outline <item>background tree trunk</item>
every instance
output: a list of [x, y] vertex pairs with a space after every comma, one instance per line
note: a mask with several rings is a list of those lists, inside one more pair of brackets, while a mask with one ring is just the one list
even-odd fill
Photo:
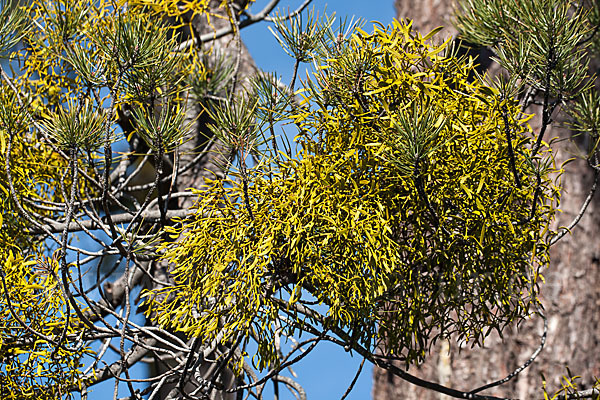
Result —
[[[236, 85], [236, 93], [241, 92], [248, 79], [256, 70], [255, 64], [248, 50], [239, 37], [230, 34], [207, 43], [194, 44], [205, 51], [212, 51], [215, 59], [221, 57], [233, 65], [237, 64]], [[205, 151], [209, 140], [212, 135], [208, 127], [210, 120], [207, 116], [201, 103], [204, 99], [195, 98], [191, 92], [186, 105], [186, 124], [191, 124], [192, 137], [179, 148], [180, 165], [186, 165], [194, 162], [199, 153]], [[224, 177], [223, 167], [229, 162], [229, 150], [219, 140], [215, 140], [210, 146], [209, 153], [187, 171], [178, 177], [178, 190], [182, 191], [190, 187], [201, 188], [207, 178], [211, 179]], [[222, 0], [211, 0], [209, 4], [212, 16], [209, 24], [205, 15], [196, 16], [192, 22], [196, 36], [209, 34], [231, 26], [226, 9], [222, 4]], [[181, 397], [177, 383], [163, 386], [157, 398], [164, 399], [172, 399]], [[157, 376], [173, 368], [171, 360], [158, 360], [153, 364], [151, 374]], [[160, 281], [173, 281], [168, 272], [168, 266], [164, 263], [158, 263], [154, 276]], [[227, 388], [236, 387], [235, 376], [230, 370], [226, 369], [220, 375], [220, 381]], [[212, 390], [210, 400], [234, 400], [240, 396], [235, 393], [225, 393]], [[172, 204], [178, 208], [189, 208], [197, 201], [195, 197], [181, 198], [178, 204]], [[247, 6], [249, 0], [233, 0], [231, 6], [241, 10]], [[200, 375], [204, 377], [215, 364], [205, 363], [200, 366]], [[189, 30], [182, 32], [181, 42], [185, 42], [192, 37]], [[184, 389], [191, 392], [198, 385], [190, 385]], [[220, 348], [221, 352], [227, 352], [227, 348]], [[188, 344], [193, 343], [193, 338], [188, 340]]]
[[[525, 399], [541, 398], [542, 374], [546, 377], [548, 390], [554, 390], [569, 368], [573, 374], [582, 376], [579, 389], [589, 388], [596, 377], [600, 377], [600, 332], [597, 328], [600, 324], [600, 268], [600, 244], [597, 239], [600, 235], [600, 203], [596, 197], [572, 235], [566, 237], [552, 248], [550, 268], [543, 273], [546, 281], [542, 286], [541, 296], [549, 326], [546, 346], [535, 362], [508, 383], [490, 390], [486, 394]], [[539, 317], [533, 318], [506, 330], [502, 341], [495, 333], [488, 337], [483, 348], [459, 348], [456, 342], [441, 342], [434, 347], [426, 363], [418, 368], [411, 368], [410, 372], [422, 378], [464, 390], [471, 390], [490, 382], [503, 378], [528, 359], [539, 345], [543, 324]], [[396, 0], [397, 18], [414, 19], [413, 27], [424, 34], [441, 25], [448, 27], [439, 34], [443, 36], [455, 35], [456, 31], [450, 24], [452, 5], [451, 0]], [[563, 194], [561, 206], [562, 213], [557, 215], [556, 226], [568, 225], [577, 214], [591, 186], [593, 173], [584, 161], [578, 160], [567, 166], [562, 178]], [[402, 399], [440, 399], [448, 397], [409, 384], [380, 369], [374, 368], [373, 400]], [[557, 165], [581, 152], [576, 144], [564, 140], [557, 148]], [[567, 138], [571, 135], [567, 130], [554, 128], [545, 135], [546, 140], [556, 136]], [[539, 119], [531, 125], [535, 128], [541, 124]]]

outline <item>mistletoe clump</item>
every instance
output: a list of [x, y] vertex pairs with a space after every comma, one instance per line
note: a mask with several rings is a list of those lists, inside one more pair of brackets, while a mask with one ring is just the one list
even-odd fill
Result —
[[358, 29], [349, 37], [324, 42], [315, 52], [315, 73], [304, 82], [304, 104], [289, 103], [282, 119], [297, 124], [299, 150], [295, 157], [274, 156], [253, 169], [240, 168], [239, 179], [214, 180], [197, 190], [198, 199], [194, 216], [169, 229], [173, 239], [162, 244], [163, 257], [171, 263], [175, 285], [147, 293], [148, 313], [162, 325], [208, 341], [257, 340], [261, 366], [279, 361], [273, 343], [277, 332], [315, 331], [315, 327], [348, 332], [352, 340], [372, 352], [382, 338], [393, 353], [410, 363], [423, 361], [430, 345], [438, 338], [456, 334], [459, 339], [481, 343], [486, 334], [526, 317], [536, 300], [539, 269], [549, 263], [546, 237], [556, 204], [557, 190], [549, 178], [553, 163], [551, 152], [536, 149], [527, 122], [530, 116], [522, 114], [516, 100], [487, 84], [475, 72], [473, 59], [455, 56], [446, 43], [436, 45], [429, 41], [434, 32], [424, 37], [412, 30], [411, 23], [395, 21], [391, 27], [376, 26], [372, 35]]

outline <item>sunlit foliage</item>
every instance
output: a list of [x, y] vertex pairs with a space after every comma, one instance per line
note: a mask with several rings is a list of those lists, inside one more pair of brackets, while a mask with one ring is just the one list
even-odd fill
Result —
[[[182, 393], [193, 385], [199, 397], [236, 390], [260, 398], [265, 380], [279, 381], [284, 362], [306, 345], [329, 340], [379, 366], [384, 358], [412, 365], [424, 361], [433, 342], [451, 335], [470, 345], [482, 344], [485, 336], [531, 315], [538, 304], [538, 287], [554, 233], [549, 230], [559, 199], [551, 140], [528, 126], [526, 87], [545, 93], [544, 129], [551, 123], [553, 96], [574, 98], [591, 87], [582, 69], [566, 77], [565, 70], [585, 62], [583, 50], [567, 61], [546, 60], [556, 67], [524, 69], [522, 45], [497, 51], [512, 76], [493, 84], [476, 73], [476, 59], [458, 56], [451, 43], [432, 44], [438, 29], [424, 36], [413, 30], [410, 21], [394, 21], [391, 26], [375, 25], [369, 34], [357, 22], [337, 21], [333, 16], [301, 8], [289, 14], [274, 11], [275, 1], [256, 14], [249, 12], [252, 1], [166, 0], [107, 1], [67, 0], [33, 0], [22, 6], [5, 3], [0, 12], [0, 54], [8, 59], [0, 68], [0, 206], [0, 397], [12, 399], [59, 399], [116, 376], [114, 398], [118, 398], [119, 382], [134, 364], [154, 357], [170, 370], [148, 379], [144, 390], [126, 381], [131, 398], [156, 393], [177, 382]], [[260, 73], [248, 80], [240, 71], [242, 49], [240, 28], [261, 20], [271, 21], [276, 39], [295, 62], [291, 83], [285, 86], [274, 74]], [[588, 93], [571, 109], [577, 129], [597, 139], [598, 97]], [[509, 32], [499, 25], [498, 29], [474, 29], [474, 35], [485, 44], [506, 42], [510, 34], [493, 39], [476, 36]], [[283, 356], [281, 340], [310, 337]], [[586, 23], [567, 32], [573, 41], [591, 33]], [[299, 65], [313, 66], [297, 90]], [[147, 324], [133, 322], [132, 314], [144, 311]], [[113, 350], [119, 359], [109, 366], [103, 355]], [[477, 25], [478, 14], [461, 20], [463, 25]], [[548, 35], [539, 35], [538, 62]], [[103, 262], [112, 257], [111, 271], [100, 273]], [[594, 159], [598, 141], [592, 141], [588, 162]], [[149, 289], [136, 299], [131, 292], [143, 286]], [[225, 375], [234, 376], [234, 387], [224, 385]], [[206, 359], [219, 367], [203, 370]], [[572, 13], [568, 9], [559, 16], [567, 21]]]
[[[54, 399], [72, 396], [70, 387], [78, 387], [82, 367], [81, 360], [82, 356], [90, 351], [83, 339], [81, 326], [64, 314], [66, 299], [58, 282], [58, 263], [54, 259], [25, 260], [8, 249], [0, 252], [3, 262], [2, 290], [4, 295], [0, 303], [0, 358], [2, 365], [0, 372], [0, 383], [2, 387], [2, 396], [6, 399]], [[63, 338], [61, 333], [65, 326], [68, 327]]]
[[[82, 387], [82, 356], [90, 353], [86, 322], [81, 319], [87, 310], [74, 286], [82, 273], [66, 262], [66, 247], [72, 239], [59, 243], [49, 239], [49, 221], [61, 220], [76, 199], [82, 204], [90, 203], [101, 192], [101, 179], [94, 168], [103, 161], [97, 149], [118, 139], [114, 129], [117, 120], [115, 111], [125, 103], [146, 104], [149, 98], [158, 105], [166, 95], [173, 97], [181, 80], [180, 68], [184, 55], [173, 54], [175, 32], [146, 8], [128, 12], [126, 3], [75, 1], [40, 1], [29, 2], [25, 7], [3, 2], [1, 13], [0, 49], [18, 73], [10, 77], [3, 71], [0, 93], [0, 199], [2, 210], [0, 217], [0, 265], [2, 280], [0, 303], [0, 397], [8, 399], [54, 399], [72, 396], [71, 392]], [[174, 138], [164, 137], [161, 148], [168, 149], [182, 134], [175, 134]], [[80, 184], [81, 175], [72, 175], [75, 170], [85, 173], [85, 184]], [[175, 98], [169, 112], [173, 111], [181, 100]], [[173, 125], [171, 114], [161, 113]], [[21, 39], [22, 47], [14, 48]], [[146, 125], [155, 121], [146, 118]], [[53, 257], [47, 258], [57, 247]]]
[[[455, 333], [464, 340], [480, 343], [490, 330], [502, 331], [505, 325], [527, 316], [536, 299], [539, 270], [548, 263], [548, 248], [545, 241], [558, 193], [547, 174], [552, 170], [552, 154], [547, 151], [532, 156], [530, 128], [516, 101], [483, 84], [479, 78], [469, 82], [474, 66], [472, 59], [455, 57], [445, 44], [437, 46], [411, 29], [410, 23], [395, 21], [391, 27], [376, 26], [372, 35], [361, 31], [329, 48], [316, 62], [314, 72], [304, 83], [302, 105], [291, 106], [287, 120], [298, 125], [300, 133], [296, 139], [301, 148], [294, 158], [275, 156], [237, 180], [217, 180], [198, 190], [195, 219], [169, 230], [174, 241], [163, 243], [164, 258], [172, 263], [177, 286], [157, 292], [170, 301], [147, 301], [159, 324], [211, 341], [224, 329], [224, 339], [259, 337], [260, 366], [278, 361], [273, 344], [276, 330], [299, 332], [311, 318], [299, 313], [295, 305], [314, 299], [327, 309], [323, 328], [334, 327], [348, 329], [353, 339], [373, 351], [379, 337], [385, 337], [389, 346], [408, 363], [421, 362], [435, 338]], [[281, 328], [275, 321], [281, 312], [289, 316], [287, 325]]]
[[[62, 191], [55, 184], [60, 182], [67, 161], [41, 142], [39, 137], [28, 129], [26, 109], [29, 97], [18, 98], [7, 86], [3, 86], [0, 95], [0, 121], [2, 128], [2, 153], [0, 157], [3, 167], [0, 173], [0, 204], [2, 211], [0, 218], [0, 270], [1, 274], [0, 319], [0, 382], [2, 399], [55, 399], [67, 394], [66, 388], [77, 384], [80, 370], [79, 359], [89, 350], [80, 339], [82, 331], [77, 318], [64, 308], [68, 299], [57, 284], [58, 276], [57, 262], [44, 256], [48, 251], [44, 242], [33, 239], [29, 232], [39, 229], [28, 216], [51, 218], [58, 216], [60, 209], [49, 205], [63, 200]], [[43, 210], [39, 210], [31, 206], [32, 202], [42, 202], [48, 206]], [[62, 178], [63, 184], [68, 185], [70, 180]], [[5, 171], [10, 170], [10, 177]]]

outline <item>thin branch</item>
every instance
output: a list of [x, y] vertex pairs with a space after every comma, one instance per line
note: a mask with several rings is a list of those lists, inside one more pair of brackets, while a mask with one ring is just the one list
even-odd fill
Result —
[[[229, 26], [214, 32], [205, 34], [200, 36], [199, 39], [193, 38], [181, 43], [176, 50], [181, 52], [198, 43], [204, 43], [212, 41], [231, 34], [236, 28], [232, 25]], [[252, 25], [265, 19], [268, 15], [278, 4], [281, 0], [271, 0], [271, 2], [264, 7], [258, 14], [253, 15], [248, 13], [246, 14], [247, 18], [239, 23], [239, 29]]]
[[[127, 385], [133, 397], [134, 390], [130, 380], [131, 379], [128, 373], [128, 367], [125, 357], [125, 345], [127, 326], [130, 319], [131, 310], [130, 293], [131, 285], [134, 274], [130, 274], [131, 252], [131, 244], [128, 248], [127, 258], [125, 262], [125, 270], [124, 274], [125, 278], [125, 315], [123, 323], [119, 345], [119, 354], [121, 358], [121, 362], [120, 369], [117, 376], [120, 376], [124, 371], [128, 380]], [[115, 382], [115, 396], [118, 395], [118, 379]]]
[[305, 391], [304, 389], [300, 384], [289, 377], [280, 375], [277, 375], [273, 377], [273, 381], [276, 382], [281, 382], [285, 384], [287, 387], [296, 391], [298, 395], [297, 397], [301, 400], [307, 400], [307, 396]]
[[357, 371], [351, 383], [341, 398], [341, 400], [345, 400], [350, 393], [354, 387], [362, 371], [366, 358], [363, 358]]
[[600, 398], [600, 389], [596, 388], [591, 388], [593, 389], [589, 389], [570, 394], [567, 397], [568, 400], [574, 399], [589, 398], [596, 399]]
[[177, 145], [174, 151], [174, 164], [172, 169], [170, 185], [168, 190], [166, 199], [164, 203], [164, 207], [165, 218], [168, 211], [169, 204], [173, 195], [173, 191], [175, 187], [178, 175], [179, 164], [180, 160], [179, 153], [179, 145]]
[[476, 389], [470, 392], [471, 394], [475, 394], [484, 390], [497, 386], [501, 385], [509, 381], [515, 377], [530, 365], [531, 365], [543, 349], [547, 339], [548, 323], [547, 319], [543, 313], [538, 309], [538, 314], [543, 318], [544, 324], [543, 333], [541, 337], [541, 343], [535, 351], [527, 361], [522, 365], [517, 368], [504, 378], [500, 380], [487, 384]]
[[[352, 349], [375, 365], [383, 369], [387, 370], [393, 374], [410, 383], [454, 398], [476, 400], [511, 400], [504, 398], [500, 398], [493, 396], [487, 396], [474, 394], [467, 392], [454, 389], [432, 382], [421, 379], [401, 369], [392, 363], [367, 350], [351, 338], [349, 334], [340, 328], [333, 326], [329, 329], [344, 341], [345, 345]], [[317, 321], [323, 322], [322, 316], [313, 310], [305, 307], [297, 303], [293, 304], [289, 304], [283, 300], [273, 299], [277, 302], [286, 305], [281, 308], [285, 313], [286, 307], [297, 312], [305, 315]]]
[[[555, 62], [555, 54], [554, 43], [551, 41], [546, 61], [547, 61], [544, 86], [544, 96], [542, 114], [542, 125], [536, 141], [532, 149], [531, 157], [533, 158], [539, 150], [546, 130], [550, 122], [550, 117], [554, 109], [555, 108], [549, 109], [550, 92], [551, 75]], [[553, 41], [553, 36], [551, 35], [549, 40]]]
[[[81, 381], [85, 383], [82, 387], [76, 386], [70, 388], [69, 392], [79, 392], [84, 389], [99, 383], [115, 377], [122, 365], [121, 360], [117, 360], [112, 364], [97, 371], [87, 379]], [[127, 369], [142, 359], [149, 351], [146, 347], [139, 346], [129, 351], [124, 357], [124, 361]], [[155, 339], [148, 339], [143, 343], [149, 347], [155, 346], [157, 342]]]
[[294, 63], [293, 72], [292, 78], [288, 89], [291, 94], [292, 97], [294, 93], [295, 80], [296, 82], [297, 77], [298, 69], [300, 62], [301, 61], [297, 58], [296, 58]]
[[[77, 221], [69, 223], [68, 228], [69, 232], [81, 231], [85, 229], [93, 230], [106, 228], [107, 219], [106, 217], [102, 217], [103, 224], [99, 224], [97, 221], [93, 220]], [[166, 214], [166, 219], [181, 218], [185, 218], [195, 213], [195, 210], [183, 209], [179, 209], [177, 210], [168, 210]], [[140, 218], [148, 222], [159, 221], [161, 216], [160, 214], [160, 210], [146, 210], [140, 214]], [[124, 224], [131, 223], [135, 218], [135, 216], [128, 214], [119, 214], [111, 216], [113, 224]], [[66, 225], [65, 223], [52, 222], [48, 221], [46, 224], [48, 231], [47, 233], [58, 233], [62, 232]], [[37, 235], [45, 232], [38, 229], [35, 229], [30, 232]]]
[[296, 8], [292, 13], [290, 13], [284, 17], [265, 17], [264, 20], [269, 22], [282, 21], [288, 20], [296, 16], [302, 12], [312, 1], [313, 0], [305, 0], [301, 5]]
[[258, 386], [266, 382], [270, 379], [277, 375], [281, 371], [291, 365], [295, 364], [310, 353], [316, 346], [319, 342], [323, 340], [327, 334], [327, 330], [323, 330], [318, 337], [308, 340], [313, 342], [311, 344], [304, 353], [302, 353], [291, 360], [281, 363], [277, 368], [272, 370], [262, 378], [252, 383], [227, 390], [227, 392], [235, 392], [248, 389], [254, 387]]
[[502, 111], [501, 109], [507, 141], [509, 153], [509, 160], [514, 179], [516, 184], [517, 188], [521, 189], [521, 184], [518, 172], [516, 167], [516, 163], [514, 151], [512, 143], [511, 131], [508, 119], [508, 114], [506, 105], [502, 105]]
[[66, 318], [66, 322], [62, 332], [58, 341], [59, 344], [52, 353], [51, 358], [54, 358], [59, 348], [66, 336], [70, 323], [70, 310], [72, 297], [69, 286], [68, 274], [67, 251], [68, 231], [67, 227], [70, 222], [73, 215], [73, 203], [75, 202], [76, 196], [78, 178], [77, 173], [77, 148], [73, 146], [70, 150], [70, 155], [69, 162], [71, 173], [72, 182], [71, 183], [71, 193], [66, 208], [66, 220], [64, 228], [61, 235], [61, 245], [59, 255], [61, 275], [60, 285], [66, 300], [66, 310], [65, 314]]
[[553, 237], [550, 241], [549, 246], [556, 244], [560, 240], [577, 225], [585, 213], [596, 191], [600, 173], [599, 169], [595, 165], [594, 170], [594, 181], [584, 202], [578, 214], [577, 215], [568, 227], [561, 227], [557, 235]]

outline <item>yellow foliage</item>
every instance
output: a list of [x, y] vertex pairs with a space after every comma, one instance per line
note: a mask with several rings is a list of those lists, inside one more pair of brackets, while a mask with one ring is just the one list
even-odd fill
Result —
[[0, 258], [2, 273], [2, 297], [0, 301], [0, 358], [3, 366], [0, 370], [0, 383], [3, 399], [44, 399], [53, 400], [68, 395], [68, 387], [78, 384], [80, 377], [81, 358], [91, 350], [76, 340], [80, 333], [76, 317], [71, 316], [67, 331], [67, 339], [59, 347], [56, 343], [67, 321], [64, 311], [66, 300], [56, 280], [58, 265], [55, 260], [27, 260], [7, 249], [0, 250]]
[[[223, 341], [253, 336], [259, 343], [260, 368], [278, 361], [273, 347], [277, 314], [288, 314], [290, 323], [283, 328], [288, 334], [308, 329], [307, 323], [342, 328], [372, 352], [380, 338], [408, 363], [422, 362], [430, 345], [439, 337], [455, 334], [461, 339], [481, 343], [485, 334], [528, 316], [530, 306], [536, 302], [538, 270], [548, 263], [548, 247], [545, 240], [558, 195], [548, 176], [554, 162], [550, 151], [531, 156], [532, 138], [516, 100], [506, 99], [478, 78], [471, 80], [473, 60], [453, 56], [446, 48], [447, 43], [436, 46], [412, 30], [410, 23], [395, 21], [391, 27], [376, 26], [373, 34], [358, 32], [333, 56], [318, 63], [315, 74], [304, 83], [306, 99], [291, 118], [302, 133], [296, 138], [301, 148], [294, 160], [269, 160], [277, 165], [275, 172], [259, 167], [239, 179], [216, 180], [197, 190], [198, 198], [194, 217], [169, 230], [173, 240], [162, 244], [163, 258], [171, 262], [176, 285], [146, 294], [149, 313], [163, 326], [211, 341], [224, 332]], [[318, 322], [299, 312], [295, 304], [314, 300], [326, 310], [326, 319]]]

